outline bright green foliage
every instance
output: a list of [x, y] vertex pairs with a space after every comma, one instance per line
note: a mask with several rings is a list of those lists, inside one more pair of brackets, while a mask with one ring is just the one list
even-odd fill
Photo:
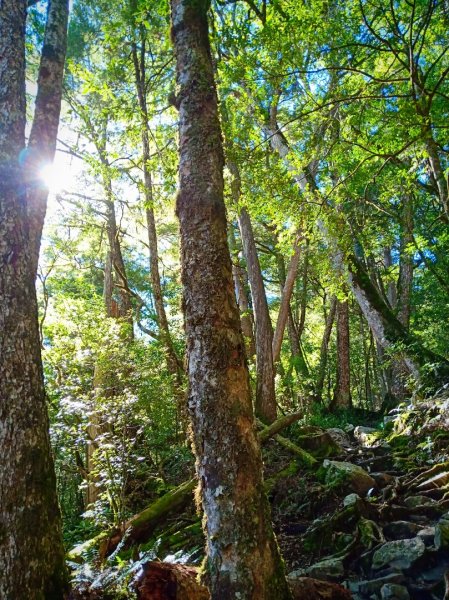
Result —
[[[301, 410], [312, 425], [338, 426], [361, 418], [359, 411], [329, 415], [339, 361], [334, 323], [327, 349], [323, 393], [316, 394], [325, 326], [333, 296], [349, 300], [351, 393], [355, 409], [378, 409], [391, 394], [402, 352], [382, 352], [351, 292], [344, 273], [335, 269], [333, 239], [337, 239], [344, 260], [355, 254], [384, 301], [398, 314], [399, 279], [407, 260], [412, 266], [410, 331], [429, 348], [448, 358], [449, 320], [449, 244], [447, 203], [448, 150], [449, 62], [446, 3], [401, 1], [390, 3], [275, 0], [213, 3], [210, 13], [212, 52], [216, 69], [225, 150], [228, 161], [237, 164], [241, 181], [237, 200], [230, 168], [225, 168], [225, 193], [229, 222], [235, 231], [237, 251], [232, 259], [243, 269], [244, 286], [249, 296], [237, 216], [244, 206], [252, 220], [273, 325], [280, 307], [280, 257], [288, 268], [296, 236], [301, 233], [301, 257], [291, 303], [291, 322], [300, 340], [300, 354], [292, 351], [291, 337], [286, 331], [276, 378], [277, 402], [285, 412]], [[117, 524], [142, 509], [168, 489], [188, 479], [193, 470], [186, 432], [184, 380], [180, 389], [169, 369], [159, 331], [150, 280], [145, 208], [155, 209], [162, 287], [172, 340], [181, 366], [184, 362], [178, 233], [174, 211], [177, 183], [177, 99], [169, 27], [168, 2], [140, 0], [77, 0], [72, 12], [61, 148], [76, 180], [51, 200], [39, 277], [44, 357], [60, 493], [68, 543], [78, 542], [104, 525]], [[122, 320], [106, 316], [104, 289], [108, 250], [106, 203], [109, 188], [132, 306], [134, 339], [130, 339]], [[146, 59], [145, 85], [150, 135], [151, 206], [145, 201], [141, 141], [142, 121], [136, 94], [133, 48]], [[86, 507], [88, 429], [93, 422], [100, 424], [92, 473], [100, 494], [94, 506]], [[39, 13], [35, 13], [29, 51], [31, 58], [34, 36], [39, 35]], [[272, 141], [279, 133], [290, 152], [282, 154]], [[118, 303], [121, 292], [115, 272], [112, 298]], [[403, 215], [408, 201], [412, 207], [411, 223]], [[253, 360], [249, 364], [253, 385], [256, 371]], [[435, 156], [443, 176], [439, 181]], [[416, 386], [406, 381], [407, 393]]]

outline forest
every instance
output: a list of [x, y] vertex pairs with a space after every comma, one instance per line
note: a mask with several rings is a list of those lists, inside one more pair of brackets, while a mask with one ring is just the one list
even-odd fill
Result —
[[449, 600], [449, 1], [443, 0], [0, 0], [0, 600]]

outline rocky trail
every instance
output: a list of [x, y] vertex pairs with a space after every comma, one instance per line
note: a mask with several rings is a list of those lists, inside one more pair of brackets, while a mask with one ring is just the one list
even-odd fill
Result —
[[[271, 503], [275, 529], [295, 598], [378, 600], [449, 600], [449, 392], [445, 391], [437, 397], [399, 407], [386, 416], [380, 428], [348, 425], [343, 428], [328, 429], [290, 425], [285, 438], [276, 433], [268, 439], [263, 438], [267, 488]], [[132, 543], [132, 525], [114, 543], [114, 550], [105, 550], [113, 537], [111, 533], [97, 541], [98, 551], [90, 544], [71, 554], [76, 584], [73, 598], [96, 599], [115, 598], [118, 583], [141, 599], [189, 600], [207, 598], [207, 591], [194, 581], [195, 566], [201, 563], [203, 542], [201, 527], [191, 500], [193, 486], [187, 482], [187, 502], [177, 500], [177, 506]], [[98, 567], [98, 555], [103, 563]]]
[[306, 489], [309, 498], [296, 514], [297, 521], [283, 522], [275, 502], [275, 517], [278, 527], [278, 538], [289, 568], [289, 578], [292, 582], [304, 576], [342, 584], [355, 599], [405, 600], [409, 598], [419, 600], [440, 600], [449, 598], [449, 473], [448, 438], [449, 399], [444, 396], [415, 406], [404, 406], [386, 417], [384, 431], [363, 427], [348, 427], [347, 431], [331, 429], [326, 432], [344, 451], [337, 457], [324, 460], [318, 483], [312, 479]]

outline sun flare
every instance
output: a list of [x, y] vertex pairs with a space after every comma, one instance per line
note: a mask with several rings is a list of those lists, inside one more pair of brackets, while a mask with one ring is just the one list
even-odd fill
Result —
[[70, 185], [71, 179], [71, 175], [70, 170], [59, 164], [52, 163], [46, 165], [41, 169], [40, 174], [41, 179], [52, 193], [58, 193], [65, 189]]

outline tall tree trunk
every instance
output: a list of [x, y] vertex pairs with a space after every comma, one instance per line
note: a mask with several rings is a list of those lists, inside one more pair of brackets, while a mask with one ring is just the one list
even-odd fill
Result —
[[267, 423], [271, 423], [276, 419], [275, 374], [272, 351], [273, 331], [260, 265], [257, 252], [251, 220], [246, 208], [241, 208], [238, 217], [244, 255], [246, 260], [254, 312], [255, 324], [256, 358], [256, 371], [257, 375], [255, 408], [257, 416]]
[[[97, 410], [92, 410], [88, 425], [86, 429], [87, 436], [86, 453], [86, 465], [85, 474], [87, 482], [87, 486], [85, 494], [85, 505], [88, 506], [94, 503], [98, 500], [101, 490], [98, 484], [98, 477], [94, 474], [95, 470], [95, 453], [98, 447], [97, 438], [102, 430]], [[113, 275], [112, 254], [109, 249], [106, 258], [104, 272], [103, 297], [105, 313], [108, 318], [115, 318], [119, 317], [117, 309], [117, 305], [113, 297]], [[93, 386], [95, 394], [93, 399], [96, 399], [100, 392], [101, 382], [102, 377], [97, 363], [95, 367]]]
[[[394, 281], [390, 280], [387, 284], [386, 291], [386, 297], [391, 308], [394, 309], [397, 303], [397, 291], [396, 286]], [[391, 248], [389, 247], [385, 247], [383, 252], [384, 256], [384, 260], [383, 261], [385, 269], [388, 270], [392, 267], [392, 263]]]
[[133, 319], [131, 297], [129, 290], [128, 280], [120, 241], [120, 232], [117, 224], [112, 186], [112, 182], [108, 172], [109, 167], [105, 161], [103, 164], [103, 184], [106, 197], [106, 225], [110, 255], [111, 255], [114, 279], [114, 287], [117, 291], [118, 299], [115, 316], [128, 323], [127, 334], [131, 339], [133, 336]]
[[[0, 597], [13, 600], [27, 598], [31, 600], [62, 599], [66, 586], [60, 515], [56, 493], [56, 481], [48, 431], [48, 420], [41, 359], [35, 281], [40, 240], [41, 223], [44, 219], [46, 194], [37, 188], [37, 172], [32, 178], [29, 169], [39, 168], [41, 158], [52, 160], [51, 150], [44, 158], [37, 145], [25, 153], [25, 27], [27, 2], [23, 0], [4, 0], [0, 5], [0, 95], [2, 99], [0, 114], [0, 426], [0, 454], [2, 462], [0, 477]], [[66, 27], [49, 30], [57, 15], [63, 15], [67, 23], [67, 2], [53, 0], [50, 5], [39, 79], [38, 103], [35, 112], [35, 132], [42, 117], [44, 93], [47, 88], [43, 70], [49, 49], [61, 49], [62, 55], [57, 55], [63, 65], [65, 43], [59, 36], [65, 37]], [[59, 113], [59, 103], [62, 73], [53, 79], [55, 105], [47, 97], [48, 107], [52, 112], [51, 127], [47, 140], [54, 151]], [[53, 78], [54, 72], [49, 64], [49, 77]], [[26, 160], [19, 165], [19, 155]], [[39, 216], [33, 221], [35, 209]], [[36, 194], [30, 188], [34, 182]]]
[[[300, 337], [298, 333], [291, 308], [289, 304], [287, 315], [287, 328], [294, 366], [298, 376], [303, 376], [308, 378], [309, 374], [308, 368], [304, 357], [300, 343]], [[277, 255], [278, 270], [281, 295], [281, 308], [282, 306], [282, 299], [285, 297], [284, 294], [287, 278], [284, 257], [280, 254]], [[273, 348], [274, 346], [274, 339], [273, 341]], [[279, 356], [280, 354], [280, 347], [279, 349]]]
[[233, 224], [229, 224], [229, 232], [228, 237], [232, 263], [232, 270], [237, 302], [239, 308], [242, 332], [245, 340], [245, 345], [248, 359], [252, 359], [256, 353], [253, 324], [253, 314], [249, 305], [247, 293], [245, 287], [245, 275], [243, 267], [240, 263], [237, 249]]
[[307, 239], [304, 255], [303, 271], [302, 278], [302, 282], [300, 298], [300, 308], [297, 331], [298, 331], [299, 340], [301, 340], [304, 331], [307, 306], [307, 292], [308, 282], [309, 260], [309, 242]]
[[246, 208], [239, 206], [241, 185], [240, 172], [236, 162], [228, 158], [227, 165], [233, 177], [231, 188], [233, 199], [238, 211], [238, 220], [244, 255], [246, 263], [254, 313], [255, 329], [256, 364], [256, 394], [255, 405], [256, 415], [268, 424], [276, 420], [275, 373], [272, 352], [273, 331], [256, 245], [251, 220]]
[[337, 298], [332, 295], [329, 311], [326, 318], [320, 352], [320, 360], [315, 390], [315, 395], [318, 400], [322, 401], [323, 392], [328, 356], [328, 351], [329, 343], [336, 312], [337, 304]]
[[171, 0], [172, 32], [176, 54], [179, 91], [179, 108], [180, 188], [177, 204], [181, 233], [181, 257], [190, 387], [188, 404], [191, 417], [197, 470], [206, 520], [207, 552], [207, 577], [213, 600], [238, 597], [244, 600], [262, 600], [291, 598], [272, 529], [268, 503], [263, 490], [262, 464], [260, 450], [256, 436], [243, 340], [233, 286], [231, 261], [227, 244], [225, 207], [223, 193], [223, 154], [211, 55], [208, 36], [207, 11], [210, 3], [206, 0]]
[[[254, 313], [255, 329], [256, 364], [256, 394], [255, 405], [256, 415], [268, 424], [276, 420], [275, 372], [272, 353], [273, 331], [267, 300], [250, 217], [245, 207], [240, 207], [241, 185], [240, 171], [238, 165], [229, 155], [226, 162], [232, 176], [231, 187], [232, 197], [238, 213], [238, 220], [244, 255], [246, 263]], [[231, 154], [232, 144], [228, 139], [227, 144], [228, 154]], [[224, 104], [222, 110], [223, 118], [227, 120], [227, 112]]]
[[275, 363], [279, 360], [281, 351], [283, 337], [288, 318], [290, 312], [290, 303], [296, 278], [297, 277], [300, 254], [299, 239], [296, 239], [294, 246], [294, 251], [288, 267], [284, 282], [282, 286], [281, 301], [276, 326], [273, 337], [272, 347], [273, 363]]
[[[146, 208], [146, 214], [150, 259], [150, 275], [153, 295], [161, 341], [165, 348], [168, 370], [174, 376], [178, 389], [182, 384], [182, 365], [176, 353], [172, 338], [170, 333], [168, 321], [165, 309], [159, 270], [159, 265], [157, 236], [154, 210], [151, 208]], [[146, 187], [146, 197], [149, 195]]]
[[41, 184], [40, 173], [42, 167], [53, 162], [56, 146], [62, 96], [62, 88], [67, 40], [67, 29], [69, 6], [69, 0], [49, 0], [47, 14], [46, 26], [38, 76], [37, 91], [34, 116], [28, 143], [27, 156], [27, 172], [25, 176], [29, 183], [27, 195], [29, 234], [33, 250], [32, 261], [32, 269], [36, 276], [37, 272], [40, 246], [47, 206], [48, 190]]
[[402, 214], [400, 250], [400, 266], [397, 290], [397, 313], [398, 319], [404, 327], [408, 330], [410, 325], [411, 305], [411, 296], [413, 280], [413, 259], [410, 253], [410, 247], [414, 244], [413, 227], [413, 198], [409, 195], [404, 195], [402, 201]]
[[349, 408], [351, 404], [350, 375], [350, 361], [349, 316], [349, 309], [348, 300], [337, 303], [337, 370], [336, 385], [332, 405], [336, 408]]
[[165, 349], [168, 370], [175, 378], [176, 385], [178, 390], [182, 384], [182, 366], [177, 356], [170, 332], [164, 304], [159, 267], [159, 259], [156, 224], [154, 206], [152, 174], [150, 168], [150, 150], [148, 116], [148, 108], [146, 94], [146, 38], [145, 29], [141, 24], [138, 29], [140, 36], [140, 51], [134, 42], [132, 49], [135, 83], [141, 118], [141, 132], [143, 169], [146, 218], [150, 257], [150, 275], [153, 295], [161, 341]]
[[[395, 310], [398, 320], [407, 332], [409, 331], [411, 311], [411, 296], [413, 280], [413, 259], [410, 253], [410, 245], [414, 244], [413, 229], [413, 200], [411, 195], [404, 194], [402, 200], [402, 209], [400, 251], [399, 276], [398, 278]], [[391, 369], [391, 385], [389, 396], [392, 396], [396, 402], [405, 400], [410, 393], [408, 382], [408, 373], [403, 361], [397, 359], [392, 362]]]

